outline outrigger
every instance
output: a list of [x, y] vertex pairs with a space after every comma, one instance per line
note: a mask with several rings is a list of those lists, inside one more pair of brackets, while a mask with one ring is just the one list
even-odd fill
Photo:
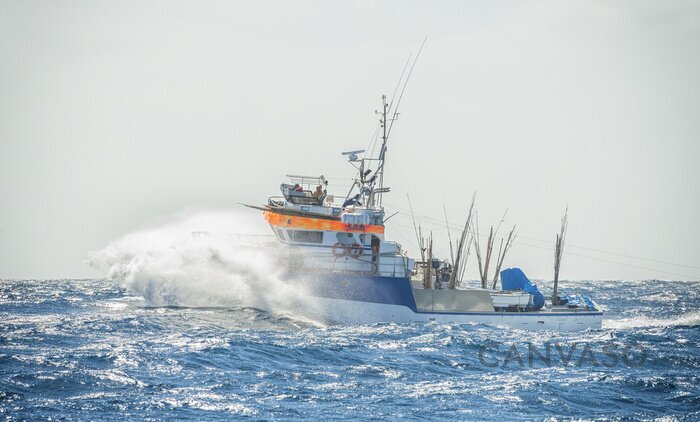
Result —
[[263, 207], [250, 206], [262, 211], [277, 239], [284, 247], [289, 281], [315, 298], [312, 313], [332, 323], [357, 324], [381, 322], [429, 322], [479, 323], [525, 329], [572, 331], [601, 328], [603, 313], [593, 300], [583, 294], [573, 294], [547, 301], [537, 287], [517, 267], [500, 272], [502, 290], [462, 287], [460, 282], [448, 289], [448, 281], [457, 277], [449, 261], [432, 258], [418, 260], [409, 257], [399, 243], [385, 239], [385, 213], [381, 198], [391, 190], [384, 186], [384, 172], [388, 139], [391, 127], [387, 128], [387, 118], [390, 107], [383, 95], [381, 116], [382, 144], [376, 158], [364, 156], [364, 149], [342, 153], [358, 171], [350, 192], [339, 198], [327, 192], [328, 182], [324, 177], [288, 175], [290, 183], [280, 184], [282, 196], [271, 196]]

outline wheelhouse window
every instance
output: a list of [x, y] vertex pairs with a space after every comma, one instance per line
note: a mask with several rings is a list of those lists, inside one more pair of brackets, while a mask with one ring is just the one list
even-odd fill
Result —
[[288, 230], [287, 233], [289, 238], [292, 242], [305, 243], [322, 243], [323, 237], [323, 232], [319, 231], [310, 231], [292, 230]]
[[336, 238], [338, 242], [346, 245], [350, 245], [356, 242], [354, 234], [351, 233], [347, 233], [340, 232], [336, 233]]
[[274, 230], [277, 235], [278, 239], [282, 241], [286, 241], [285, 234], [284, 236], [284, 231], [278, 228]]

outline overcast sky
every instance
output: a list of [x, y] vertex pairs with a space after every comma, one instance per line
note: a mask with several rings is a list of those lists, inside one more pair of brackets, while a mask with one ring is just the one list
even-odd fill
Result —
[[[443, 220], [443, 203], [452, 222], [463, 223], [471, 193], [476, 191], [482, 231], [508, 211], [505, 224], [518, 224], [519, 238], [507, 260], [534, 277], [551, 278], [551, 244], [566, 206], [570, 209], [569, 246], [561, 268], [563, 278], [700, 279], [700, 1], [318, 1], [0, 1], [0, 278], [92, 277], [105, 275], [85, 265], [86, 254], [121, 236], [186, 209], [229, 209], [248, 214], [237, 202], [260, 204], [276, 193], [286, 173], [323, 174], [332, 179], [330, 188], [344, 195], [352, 171], [339, 152], [367, 146], [375, 129], [381, 93], [391, 94], [409, 54], [429, 37], [409, 84], [389, 146], [386, 182], [393, 190], [385, 199], [388, 211], [403, 210], [388, 222], [388, 235], [417, 255], [406, 196], [410, 192], [415, 212]], [[435, 230], [437, 250], [446, 256], [445, 229], [421, 217], [423, 228]]]

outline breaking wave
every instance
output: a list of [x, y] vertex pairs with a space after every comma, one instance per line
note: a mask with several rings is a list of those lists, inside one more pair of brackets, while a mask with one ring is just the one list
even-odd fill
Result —
[[[253, 216], [224, 211], [190, 212], [171, 218], [155, 227], [129, 234], [111, 243], [103, 249], [89, 254], [88, 262], [95, 267], [108, 270], [109, 277], [142, 296], [153, 306], [183, 306], [190, 307], [213, 306], [250, 306], [270, 311], [293, 312], [309, 300], [297, 287], [290, 286], [281, 279], [273, 239], [265, 235], [266, 227], [254, 221], [259, 215]], [[250, 233], [245, 235], [232, 235], [244, 228]]]
[[607, 329], [621, 329], [662, 327], [685, 326], [700, 326], [700, 311], [695, 311], [682, 314], [672, 318], [652, 318], [640, 316], [638, 317], [618, 319], [604, 319], [603, 327]]

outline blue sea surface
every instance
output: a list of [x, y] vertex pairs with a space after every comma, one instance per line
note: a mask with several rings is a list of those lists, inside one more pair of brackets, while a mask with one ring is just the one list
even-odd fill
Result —
[[588, 293], [606, 310], [603, 330], [570, 333], [522, 331], [472, 324], [405, 324], [385, 323], [357, 326], [324, 326], [295, 315], [241, 307], [153, 307], [138, 295], [110, 280], [31, 280], [23, 281], [0, 281], [0, 415], [9, 420], [38, 419], [244, 419], [378, 419], [537, 420], [556, 418], [632, 420], [700, 420], [700, 282], [646, 281], [566, 281], [564, 290]]

